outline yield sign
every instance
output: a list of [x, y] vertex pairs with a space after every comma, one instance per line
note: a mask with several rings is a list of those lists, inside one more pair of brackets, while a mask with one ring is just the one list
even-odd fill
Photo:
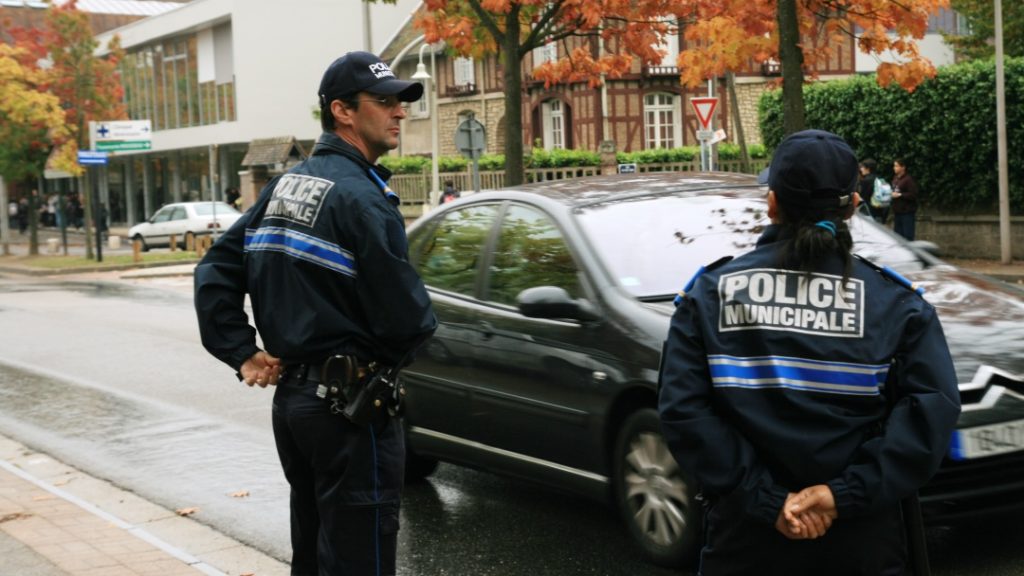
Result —
[[690, 99], [691, 104], [696, 114], [700, 124], [701, 129], [705, 130], [709, 129], [715, 108], [716, 108], [718, 99], [714, 97], [695, 97]]

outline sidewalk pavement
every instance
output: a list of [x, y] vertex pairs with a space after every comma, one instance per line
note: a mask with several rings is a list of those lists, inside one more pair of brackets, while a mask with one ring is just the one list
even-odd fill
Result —
[[258, 576], [284, 576], [290, 572], [287, 565], [195, 521], [160, 507], [6, 438], [0, 437], [0, 576], [195, 576], [202, 574], [213, 576], [243, 575]]

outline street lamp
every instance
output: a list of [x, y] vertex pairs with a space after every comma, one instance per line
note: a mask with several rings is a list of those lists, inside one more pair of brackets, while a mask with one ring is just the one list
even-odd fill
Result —
[[[430, 46], [425, 42], [419, 49], [419, 61], [415, 72], [411, 79], [424, 81], [424, 93], [430, 95], [428, 104], [430, 117], [431, 133], [432, 169], [431, 191], [429, 201], [431, 206], [439, 205], [439, 193], [440, 189], [439, 176], [439, 133], [436, 106], [436, 89], [431, 91], [431, 84], [432, 76], [427, 71], [423, 61], [423, 50]], [[431, 55], [431, 71], [436, 75], [433, 49]]]

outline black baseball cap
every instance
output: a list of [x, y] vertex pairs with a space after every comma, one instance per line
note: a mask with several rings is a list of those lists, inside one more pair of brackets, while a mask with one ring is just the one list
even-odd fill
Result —
[[333, 100], [352, 95], [363, 91], [386, 96], [396, 95], [400, 101], [411, 102], [419, 100], [423, 94], [423, 85], [417, 82], [403, 81], [398, 79], [387, 64], [374, 54], [362, 51], [349, 52], [332, 62], [325, 72], [321, 81], [318, 93], [321, 107], [325, 106]]
[[844, 207], [850, 204], [853, 192], [858, 180], [858, 163], [852, 149], [842, 138], [830, 132], [819, 130], [805, 130], [787, 136], [775, 150], [768, 172], [768, 185], [780, 202], [820, 208]]

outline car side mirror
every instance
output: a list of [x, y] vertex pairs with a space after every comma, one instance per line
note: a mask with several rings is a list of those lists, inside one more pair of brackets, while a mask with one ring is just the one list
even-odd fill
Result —
[[938, 244], [930, 241], [922, 240], [909, 241], [909, 245], [916, 249], [926, 253], [937, 258], [941, 257], [941, 249]]
[[574, 319], [582, 321], [594, 321], [601, 318], [594, 306], [584, 299], [573, 300], [565, 289], [555, 286], [540, 286], [526, 289], [519, 293], [517, 297], [518, 310], [525, 316], [535, 318], [546, 318], [550, 319], [565, 318]]

